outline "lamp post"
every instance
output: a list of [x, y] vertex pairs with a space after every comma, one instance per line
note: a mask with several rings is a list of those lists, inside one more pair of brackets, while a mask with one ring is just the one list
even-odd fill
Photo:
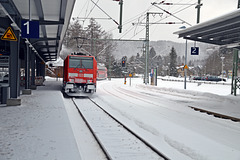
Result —
[[[186, 67], [187, 63], [187, 40], [186, 38], [185, 49], [185, 57], [184, 70], [184, 89], [186, 89], [186, 84], [187, 70], [187, 65]], [[186, 26], [183, 26], [178, 29], [186, 29]]]
[[222, 82], [223, 80], [223, 66], [224, 66], [223, 62], [225, 57], [220, 57], [222, 61]]
[[170, 63], [168, 63], [168, 79], [170, 76]]
[[184, 72], [184, 89], [186, 89], [186, 84], [187, 70], [187, 66], [186, 68], [187, 62], [187, 38], [186, 40], [185, 53], [185, 59]]

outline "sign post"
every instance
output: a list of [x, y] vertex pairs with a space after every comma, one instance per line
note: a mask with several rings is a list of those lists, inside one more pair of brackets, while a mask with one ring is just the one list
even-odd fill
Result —
[[130, 87], [131, 85], [131, 80], [132, 74], [131, 73], [129, 74], [130, 80]]

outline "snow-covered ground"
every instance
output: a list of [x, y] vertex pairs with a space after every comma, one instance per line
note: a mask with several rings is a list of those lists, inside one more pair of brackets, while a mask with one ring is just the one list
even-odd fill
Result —
[[45, 86], [38, 87], [38, 89], [32, 91], [32, 95], [20, 95], [22, 106], [16, 106], [0, 107], [0, 160], [53, 160], [80, 159], [80, 156], [73, 133], [64, 104], [64, 100], [60, 90], [60, 83], [56, 83], [56, 81], [52, 81], [48, 82], [45, 82]]
[[131, 85], [128, 78], [126, 86], [123, 79], [113, 79], [110, 81], [102, 81], [98, 83], [98, 90], [93, 99], [107, 110], [120, 119], [127, 125], [150, 142], [157, 148], [167, 155], [172, 159], [198, 159], [196, 160], [209, 159], [221, 160], [230, 159], [240, 159], [240, 146], [238, 145], [240, 141], [240, 123], [214, 117], [214, 116], [192, 110], [189, 106], [197, 107], [228, 115], [235, 117], [240, 118], [240, 97], [230, 95], [230, 85], [207, 84], [187, 83], [187, 90], [183, 90], [184, 82], [175, 82], [158, 80], [158, 86], [144, 85], [142, 79], [131, 79]]
[[[217, 82], [213, 81], [201, 81], [189, 80], [189, 78], [187, 78], [187, 83], [186, 87], [188, 91], [188, 92], [195, 91], [202, 92], [211, 93], [219, 95], [229, 95], [231, 92], [231, 79], [227, 79], [226, 82], [221, 81]], [[181, 81], [184, 81], [184, 78], [169, 77], [168, 76], [164, 77], [158, 77], [158, 87], [168, 88], [166, 89], [169, 90], [169, 88], [177, 89], [181, 89], [180, 93], [184, 87], [184, 83]], [[173, 81], [170, 83], [164, 81], [166, 81]], [[239, 90], [238, 89], [238, 94], [240, 94]], [[182, 82], [177, 82], [180, 81]]]
[[[230, 120], [217, 118], [211, 115], [192, 110], [189, 106], [197, 107], [240, 118], [240, 96], [234, 96], [230, 95], [231, 85], [187, 83], [187, 90], [183, 90], [184, 82], [178, 82], [158, 80], [158, 86], [144, 85], [142, 78], [132, 78], [130, 87], [129, 83], [130, 79], [126, 79], [128, 84], [124, 85], [124, 79], [117, 79], [98, 81], [97, 87], [97, 91], [92, 97], [93, 100], [107, 110], [118, 119], [170, 158], [174, 160], [186, 160], [190, 159], [199, 160], [240, 160], [240, 122], [234, 122]], [[84, 127], [84, 124], [79, 122], [79, 116], [69, 100], [64, 98], [60, 91], [61, 82], [55, 79], [47, 78], [45, 85], [40, 87], [30, 96], [21, 96], [22, 102], [22, 106], [12, 107], [0, 107], [0, 160], [11, 159], [15, 160], [50, 159], [55, 159], [62, 160], [69, 159], [73, 160], [82, 159], [104, 159], [100, 152]]]

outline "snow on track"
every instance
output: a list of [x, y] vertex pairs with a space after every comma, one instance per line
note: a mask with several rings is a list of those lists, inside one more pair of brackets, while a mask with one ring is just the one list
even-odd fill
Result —
[[144, 159], [152, 159], [150, 160], [159, 159], [164, 159], [160, 157], [159, 156], [159, 155], [154, 152], [141, 141], [133, 135], [122, 126], [118, 123], [115, 121], [103, 111], [88, 99], [76, 99], [74, 100], [96, 135], [101, 142], [104, 147], [107, 151], [111, 158], [112, 159], [120, 159], [125, 160], [130, 159], [132, 160], [137, 159], [135, 160]]

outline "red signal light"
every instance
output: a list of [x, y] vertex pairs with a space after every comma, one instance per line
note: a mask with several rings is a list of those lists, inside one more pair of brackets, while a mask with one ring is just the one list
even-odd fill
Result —
[[122, 67], [125, 67], [125, 62], [126, 61], [122, 60]]

